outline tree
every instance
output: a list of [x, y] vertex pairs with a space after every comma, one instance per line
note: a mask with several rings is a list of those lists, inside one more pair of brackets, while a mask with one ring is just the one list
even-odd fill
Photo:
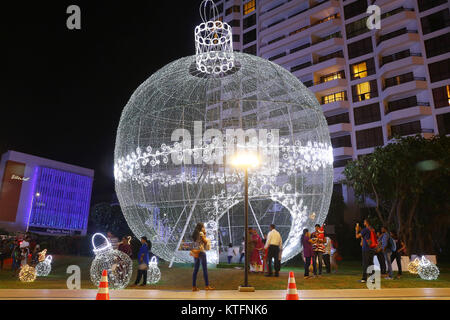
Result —
[[106, 202], [102, 202], [97, 204], [92, 207], [89, 217], [89, 221], [88, 228], [90, 233], [98, 232], [105, 233], [109, 231], [113, 232], [117, 236], [125, 236], [132, 235], [132, 231], [130, 230], [119, 205], [112, 205]]
[[396, 230], [401, 238], [406, 242], [409, 253], [428, 253], [445, 241], [449, 225], [449, 217], [450, 207], [448, 203], [450, 196], [450, 138], [445, 136], [426, 139], [418, 135], [414, 137], [401, 138], [381, 148], [376, 148], [373, 154], [366, 155], [355, 161], [348, 163], [344, 171], [345, 183], [353, 188], [359, 203], [365, 203], [368, 198], [374, 201], [376, 215], [381, 223]]

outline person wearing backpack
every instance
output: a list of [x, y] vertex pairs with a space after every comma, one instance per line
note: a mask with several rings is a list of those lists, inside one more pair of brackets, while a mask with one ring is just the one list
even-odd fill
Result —
[[376, 235], [375, 230], [371, 227], [368, 219], [364, 219], [364, 227], [362, 230], [358, 222], [355, 228], [356, 233], [355, 235], [356, 239], [362, 239], [362, 265], [363, 269], [362, 278], [359, 282], [364, 283], [367, 281], [367, 270], [369, 266], [373, 265], [373, 261], [375, 253], [375, 249], [378, 244]]
[[386, 227], [384, 225], [381, 229], [382, 233], [382, 244], [381, 246], [384, 257], [385, 262], [387, 265], [388, 276], [384, 279], [390, 280], [394, 279], [393, 278], [393, 272], [392, 268], [391, 259], [392, 252], [396, 252], [396, 245], [392, 238], [391, 238], [389, 233]]

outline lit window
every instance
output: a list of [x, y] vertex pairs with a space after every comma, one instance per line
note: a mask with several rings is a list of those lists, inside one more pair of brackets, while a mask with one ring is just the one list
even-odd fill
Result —
[[343, 92], [340, 92], [328, 95], [323, 97], [323, 104], [332, 103], [332, 102], [341, 101], [345, 100], [345, 91], [341, 91]]
[[450, 85], [447, 85], [446, 87], [447, 95], [448, 103], [450, 106]]
[[353, 66], [353, 74], [354, 78], [362, 78], [367, 77], [367, 67], [366, 62], [364, 62], [354, 65]]
[[340, 72], [336, 72], [338, 73], [335, 73], [324, 76], [322, 82], [326, 82], [338, 79], [341, 79], [342, 77], [342, 73]]
[[371, 98], [370, 91], [370, 82], [365, 82], [360, 84], [359, 83], [356, 87], [357, 91], [357, 97], [358, 101], [361, 101], [366, 100]]
[[256, 0], [252, 0], [244, 4], [244, 15], [246, 15], [254, 11], [255, 11], [256, 7]]

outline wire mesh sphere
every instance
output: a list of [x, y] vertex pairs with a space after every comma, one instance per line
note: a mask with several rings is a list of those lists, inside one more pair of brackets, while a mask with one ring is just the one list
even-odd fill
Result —
[[[105, 239], [105, 243], [99, 247], [94, 246], [95, 257], [91, 265], [90, 272], [90, 277], [93, 284], [98, 287], [101, 280], [103, 270], [107, 270], [108, 274], [108, 286], [112, 289], [124, 289], [128, 285], [132, 275], [132, 261], [128, 255], [118, 250], [114, 250], [109, 242]], [[101, 234], [97, 234], [93, 236], [93, 241], [96, 236]]]
[[39, 277], [44, 277], [49, 275], [51, 271], [52, 268], [51, 267], [52, 258], [51, 256], [47, 256], [43, 261], [38, 263], [35, 268], [36, 270], [36, 275]]
[[149, 268], [147, 272], [147, 279], [148, 283], [153, 284], [155, 284], [159, 282], [161, 278], [161, 272], [157, 264], [157, 262], [156, 257], [153, 257], [149, 264]]
[[20, 270], [19, 275], [19, 280], [22, 282], [28, 282], [26, 283], [34, 282], [36, 279], [36, 270], [34, 267], [27, 265], [23, 265]]
[[284, 68], [259, 57], [235, 52], [232, 71], [218, 75], [203, 73], [197, 70], [195, 56], [185, 57], [168, 64], [150, 77], [135, 91], [123, 111], [117, 132], [114, 169], [116, 190], [126, 221], [137, 237], [146, 236], [152, 240], [152, 251], [161, 258], [175, 262], [193, 262], [188, 250], [192, 233], [197, 222], [203, 222], [216, 233], [207, 257], [209, 263], [217, 263], [219, 244], [240, 244], [244, 235], [244, 170], [230, 166], [230, 157], [235, 151], [257, 152], [261, 159], [259, 168], [249, 168], [249, 222], [263, 237], [268, 233], [270, 224], [275, 224], [283, 239], [282, 262], [286, 261], [302, 251], [300, 239], [303, 228], [312, 228], [317, 223], [322, 224], [327, 216], [333, 185], [333, 156], [328, 127], [320, 105], [313, 94], [293, 75]]
[[438, 277], [440, 272], [439, 271], [438, 267], [430, 261], [424, 257], [422, 257], [422, 259], [419, 265], [418, 269], [418, 273], [421, 279], [426, 280], [436, 280]]

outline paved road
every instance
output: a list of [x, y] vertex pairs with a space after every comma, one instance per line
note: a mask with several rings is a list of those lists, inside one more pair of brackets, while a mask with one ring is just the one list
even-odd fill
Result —
[[[133, 299], [138, 300], [144, 299], [161, 300], [243, 300], [270, 300], [285, 299], [286, 290], [261, 290], [251, 293], [242, 293], [235, 290], [202, 291], [198, 292], [166, 290], [138, 290], [128, 289], [118, 291], [110, 290], [110, 296], [111, 300]], [[307, 300], [364, 300], [368, 299], [383, 300], [397, 299], [404, 300], [431, 299], [450, 300], [450, 288], [415, 288], [413, 289], [383, 289], [379, 290], [357, 289], [333, 290], [309, 290], [299, 291], [300, 299]], [[89, 289], [83, 290], [74, 290], [54, 289], [50, 290], [42, 289], [6, 289], [0, 291], [0, 300], [16, 299], [51, 300], [94, 300], [97, 292], [98, 291]]]

